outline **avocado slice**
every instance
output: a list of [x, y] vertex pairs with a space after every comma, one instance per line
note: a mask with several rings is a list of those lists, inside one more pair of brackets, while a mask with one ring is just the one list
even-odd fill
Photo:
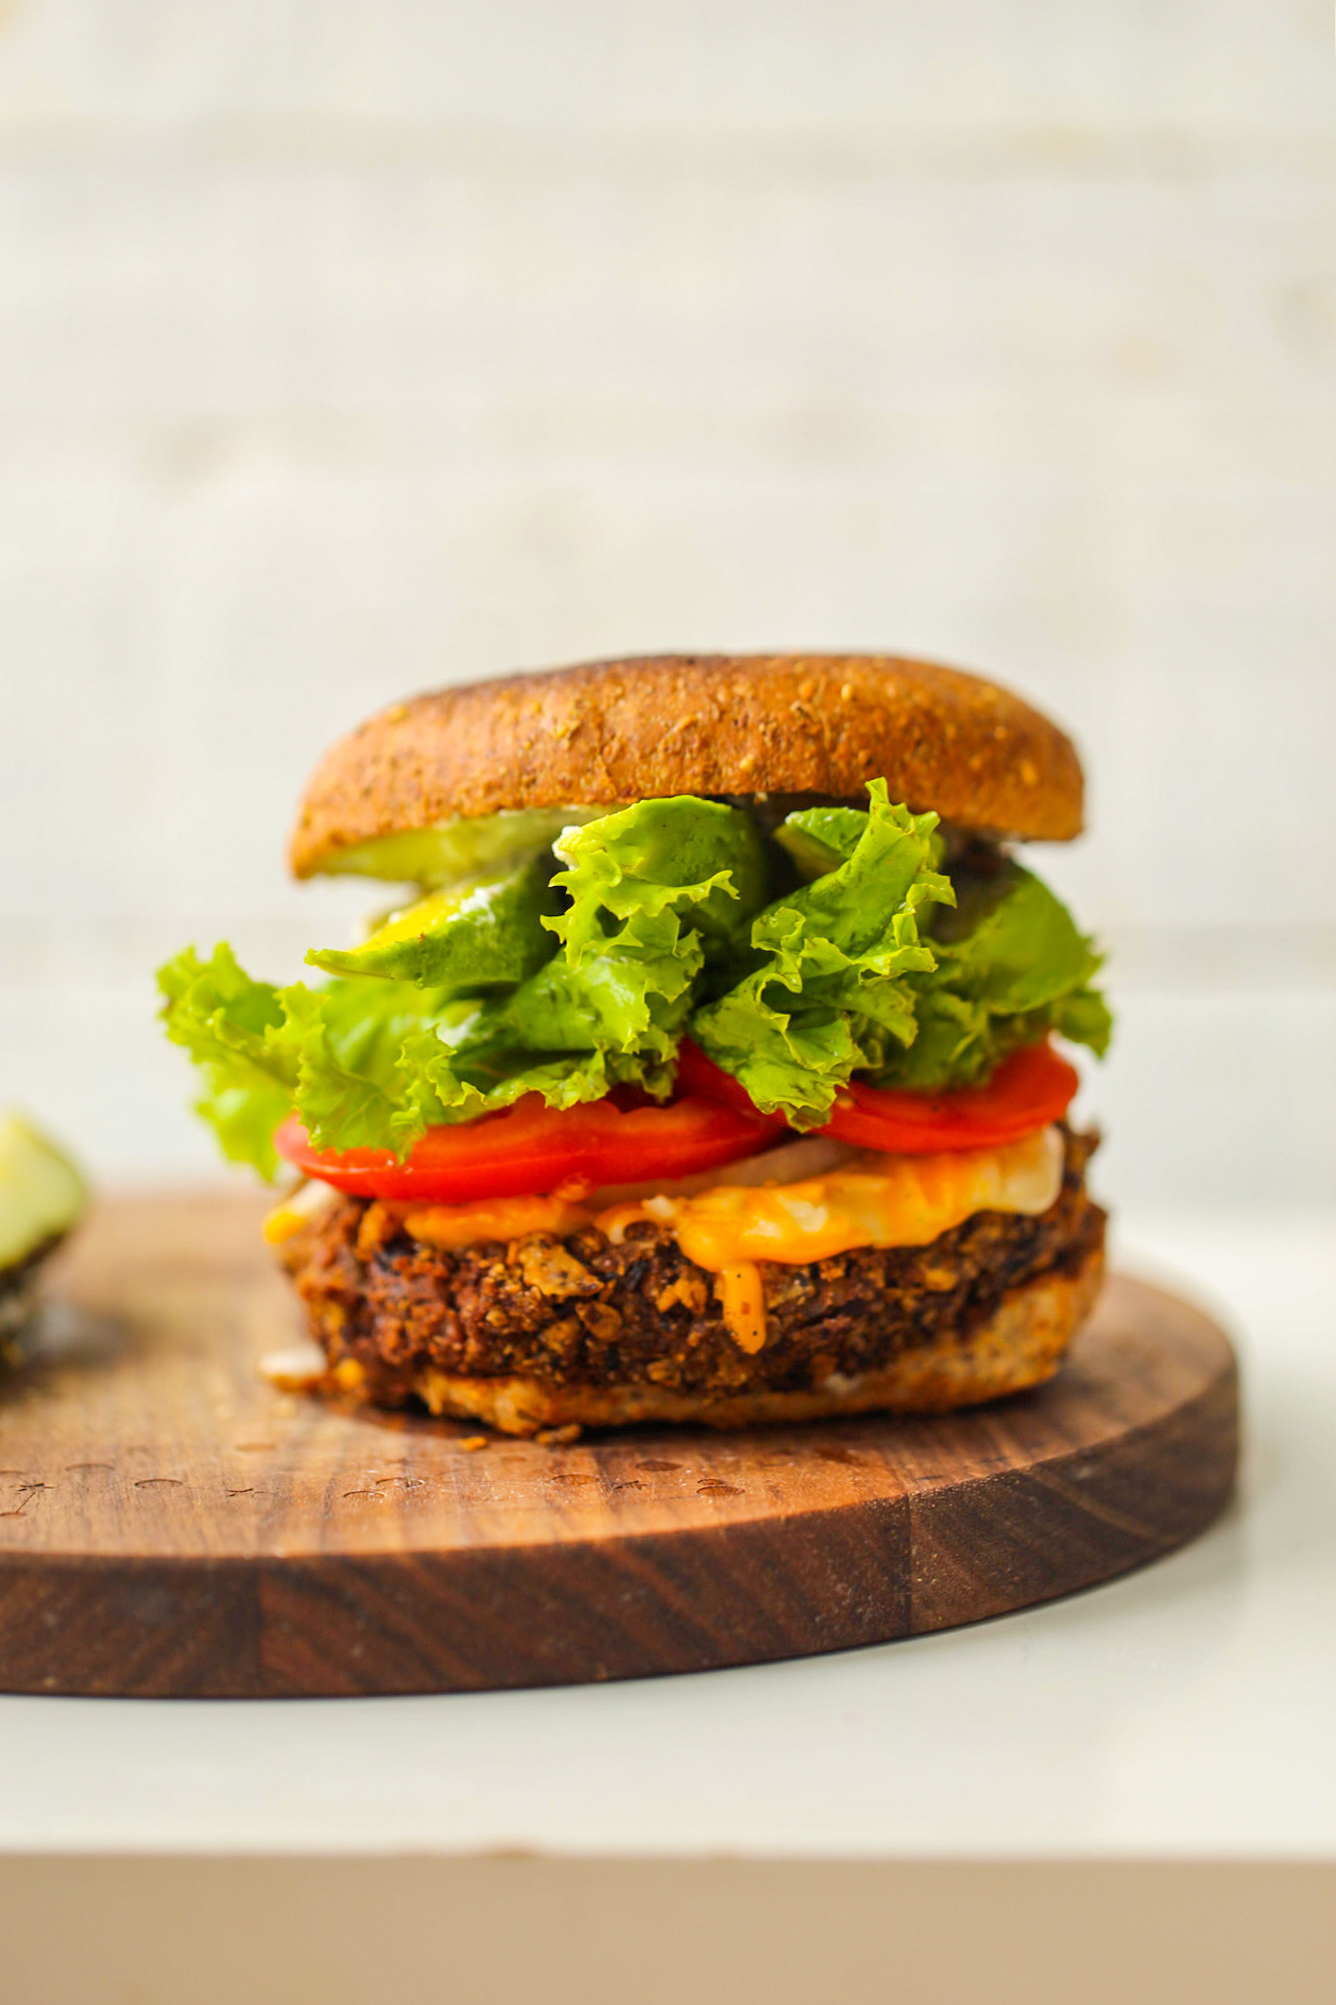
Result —
[[519, 867], [490, 876], [467, 878], [433, 893], [390, 917], [359, 946], [350, 950], [312, 950], [305, 960], [330, 974], [376, 976], [442, 990], [447, 997], [512, 987], [526, 979], [557, 951], [557, 937], [541, 923], [561, 910], [561, 895], [550, 883], [551, 861], [541, 853]]
[[422, 828], [397, 832], [335, 852], [320, 865], [320, 873], [364, 875], [390, 882], [416, 883], [425, 890], [441, 889], [461, 880], [501, 872], [546, 851], [564, 829], [594, 820], [609, 812], [605, 807], [571, 806], [548, 809], [510, 810], [476, 818], [458, 818]]
[[13, 1112], [0, 1119], [0, 1286], [20, 1267], [65, 1235], [79, 1220], [87, 1205], [87, 1188], [78, 1170], [54, 1142], [20, 1114]]

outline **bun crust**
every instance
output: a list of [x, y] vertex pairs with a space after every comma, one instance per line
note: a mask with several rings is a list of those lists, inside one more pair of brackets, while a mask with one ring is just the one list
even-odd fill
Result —
[[[608, 1427], [641, 1423], [706, 1425], [723, 1431], [875, 1411], [933, 1415], [1037, 1387], [1054, 1375], [1077, 1329], [1092, 1309], [1104, 1276], [1103, 1243], [1094, 1245], [1077, 1264], [1046, 1272], [1006, 1292], [994, 1312], [963, 1335], [949, 1333], [904, 1351], [886, 1366], [811, 1390], [760, 1390], [741, 1393], [685, 1393], [658, 1386], [562, 1386], [530, 1376], [466, 1377], [424, 1367], [411, 1390], [435, 1415], [483, 1422], [507, 1434], [526, 1435], [571, 1427]], [[338, 1392], [340, 1382], [331, 1377], [324, 1389]]]
[[328, 752], [308, 785], [289, 847], [293, 871], [307, 877], [345, 847], [458, 817], [478, 817], [505, 809], [614, 804], [684, 793], [712, 795], [807, 794], [860, 801], [866, 781], [884, 776], [892, 798], [966, 828], [1021, 839], [1070, 839], [1083, 827], [1082, 773], [1075, 748], [1060, 729], [1012, 693], [986, 680], [938, 665], [881, 655], [674, 655], [603, 661], [425, 693], [375, 715]]

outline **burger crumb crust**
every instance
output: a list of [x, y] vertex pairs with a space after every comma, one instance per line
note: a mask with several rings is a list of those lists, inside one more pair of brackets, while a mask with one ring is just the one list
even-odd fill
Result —
[[339, 850], [389, 834], [509, 809], [615, 804], [686, 793], [738, 797], [777, 794], [861, 801], [867, 781], [884, 777], [892, 798], [970, 829], [1023, 839], [1069, 839], [1083, 827], [1083, 782], [1076, 750], [1061, 729], [1004, 687], [945, 666], [885, 655], [671, 655], [601, 661], [428, 692], [374, 716], [329, 750], [307, 787], [289, 849], [297, 876], [318, 872]]
[[1053, 1206], [1037, 1217], [983, 1211], [924, 1247], [858, 1250], [805, 1266], [762, 1263], [768, 1336], [760, 1352], [742, 1352], [724, 1324], [711, 1275], [687, 1259], [667, 1230], [649, 1223], [632, 1226], [619, 1246], [590, 1226], [563, 1239], [541, 1234], [449, 1252], [413, 1240], [393, 1211], [372, 1201], [342, 1197], [284, 1245], [282, 1255], [330, 1365], [329, 1386], [391, 1408], [421, 1401], [434, 1412], [483, 1419], [508, 1432], [525, 1434], [570, 1424], [601, 1425], [643, 1420], [695, 1421], [724, 1427], [858, 1410], [940, 1411], [1019, 1390], [1051, 1376], [1096, 1292], [1102, 1270], [1104, 1214], [1087, 1196], [1084, 1170], [1097, 1138], [1067, 1134], [1063, 1186]]

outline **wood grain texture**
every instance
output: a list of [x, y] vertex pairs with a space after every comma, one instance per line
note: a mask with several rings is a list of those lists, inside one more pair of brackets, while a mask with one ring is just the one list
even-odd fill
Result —
[[0, 1690], [97, 1694], [269, 1696], [435, 1691], [584, 1681], [774, 1660], [950, 1627], [1087, 1586], [1171, 1550], [1210, 1524], [1232, 1489], [1237, 1447], [1237, 1376], [1228, 1340], [1200, 1311], [1145, 1285], [1116, 1276], [1053, 1384], [992, 1407], [927, 1421], [876, 1417], [724, 1436], [680, 1430], [639, 1430], [556, 1448], [500, 1437], [470, 1453], [464, 1425], [339, 1409], [272, 1390], [257, 1373], [257, 1358], [297, 1335], [296, 1309], [259, 1236], [256, 1201], [212, 1195], [105, 1204], [61, 1261], [52, 1332], [32, 1369], [0, 1391]]

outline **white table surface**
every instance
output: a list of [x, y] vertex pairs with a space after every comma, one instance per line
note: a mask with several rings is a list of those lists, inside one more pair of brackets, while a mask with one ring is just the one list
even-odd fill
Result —
[[477, 1852], [511, 1848], [559, 1853], [878, 1857], [1174, 1856], [1336, 1859], [1336, 1232], [1329, 1217], [1279, 1223], [1252, 1216], [1210, 1222], [1138, 1218], [1123, 1229], [1123, 1265], [1182, 1281], [1227, 1318], [1243, 1353], [1248, 1442], [1240, 1505], [1195, 1546], [1139, 1574], [1064, 1601], [966, 1630], [817, 1660], [618, 1685], [502, 1694], [296, 1702], [114, 1701], [0, 1696], [0, 1851]]

